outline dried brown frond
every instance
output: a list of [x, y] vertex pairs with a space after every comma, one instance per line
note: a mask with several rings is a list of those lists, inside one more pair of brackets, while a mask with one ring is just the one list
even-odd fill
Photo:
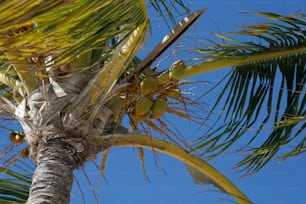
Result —
[[110, 151], [110, 149], [105, 149], [103, 153], [103, 155], [100, 167], [99, 169], [100, 169], [99, 171], [100, 175], [104, 175], [104, 171], [106, 166], [106, 162]]

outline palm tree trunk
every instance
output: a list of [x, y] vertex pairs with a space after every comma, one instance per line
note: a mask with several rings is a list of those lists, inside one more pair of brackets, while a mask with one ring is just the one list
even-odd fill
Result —
[[29, 204], [68, 204], [70, 199], [70, 193], [73, 181], [73, 171], [76, 167], [78, 163], [78, 159], [75, 153], [74, 147], [60, 140], [55, 139], [47, 142], [42, 142], [38, 145], [36, 162], [37, 160], [37, 166], [35, 170], [30, 191], [29, 198], [27, 202]]

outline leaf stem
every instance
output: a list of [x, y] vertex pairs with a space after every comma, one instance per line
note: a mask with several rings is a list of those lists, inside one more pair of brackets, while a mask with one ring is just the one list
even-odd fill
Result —
[[233, 183], [217, 170], [209, 164], [200, 158], [194, 155], [187, 152], [187, 151], [180, 147], [171, 143], [152, 137], [145, 136], [138, 134], [115, 134], [108, 136], [92, 137], [92, 141], [94, 144], [109, 145], [110, 149], [112, 147], [133, 146], [151, 149], [171, 156], [196, 169], [211, 179], [228, 193], [234, 197], [239, 203], [243, 204], [247, 204], [252, 203]]
[[301, 47], [299, 48], [292, 48], [278, 51], [274, 52], [265, 53], [252, 55], [248, 57], [242, 58], [229, 58], [231, 57], [208, 61], [204, 62], [191, 66], [186, 67], [183, 77], [184, 78], [189, 78], [197, 75], [216, 70], [228, 67], [235, 66], [243, 64], [253, 63], [259, 61], [268, 60], [274, 58], [278, 58], [290, 55], [292, 55], [306, 52], [306, 47]]

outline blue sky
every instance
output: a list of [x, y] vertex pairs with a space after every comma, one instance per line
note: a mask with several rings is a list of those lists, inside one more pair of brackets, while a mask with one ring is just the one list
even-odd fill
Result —
[[[162, 167], [156, 164], [156, 159], [151, 151], [145, 151], [146, 170], [149, 178], [145, 183], [140, 161], [135, 148], [116, 148], [111, 151], [106, 167], [105, 174], [106, 181], [99, 177], [98, 171], [91, 163], [87, 164], [85, 169], [95, 188], [100, 203], [123, 204], [137, 203], [148, 204], [167, 204], [171, 203], [182, 204], [215, 203], [231, 203], [228, 198], [220, 193], [211, 192], [209, 186], [200, 186], [194, 183], [182, 163], [165, 155], [158, 154]], [[242, 174], [237, 173], [232, 168], [237, 161], [241, 160], [241, 155], [233, 154], [224, 154], [210, 163], [231, 179], [254, 203], [285, 204], [293, 203], [298, 204], [306, 204], [306, 198], [305, 192], [306, 186], [306, 158], [305, 154], [278, 164], [278, 160], [274, 160], [263, 169], [255, 175], [241, 178]], [[239, 26], [251, 24], [262, 20], [255, 16], [242, 14], [239, 11], [266, 11], [289, 15], [306, 7], [305, 1], [301, 0], [282, 1], [272, 0], [253, 1], [247, 0], [228, 1], [208, 0], [204, 1], [198, 0], [185, 0], [193, 12], [204, 7], [208, 9], [195, 26], [178, 41], [186, 48], [191, 48], [215, 33], [239, 30]], [[156, 13], [150, 12], [153, 16], [152, 21], [152, 35], [148, 37], [148, 41], [139, 55], [143, 57], [167, 34], [168, 30]], [[96, 203], [89, 185], [81, 171], [77, 171], [76, 174], [88, 204]], [[217, 72], [207, 73], [196, 79], [208, 81], [212, 84], [217, 83], [228, 70], [222, 70]], [[187, 138], [191, 138], [192, 128], [187, 121], [175, 120], [176, 126], [183, 127], [181, 131]], [[188, 58], [178, 50], [177, 54], [166, 60], [161, 62], [160, 67], [166, 67], [177, 59], [183, 59]], [[71, 203], [78, 204], [83, 202], [75, 184], [72, 193]], [[208, 111], [212, 104], [208, 104]]]

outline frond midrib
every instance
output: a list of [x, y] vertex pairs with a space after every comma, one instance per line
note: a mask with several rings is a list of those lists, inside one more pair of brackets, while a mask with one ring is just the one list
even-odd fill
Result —
[[192, 66], [188, 66], [185, 71], [184, 73], [184, 77], [182, 78], [188, 78], [204, 73], [228, 67], [234, 67], [239, 65], [250, 64], [254, 64], [259, 63], [266, 60], [271, 60], [278, 59], [284, 57], [301, 54], [306, 53], [306, 46], [302, 46], [297, 48], [295, 47], [289, 47], [276, 51], [253, 54], [254, 55], [249, 55], [237, 57], [232, 56], [234, 57], [229, 56], [225, 58], [212, 60], [210, 62], [209, 60]]

